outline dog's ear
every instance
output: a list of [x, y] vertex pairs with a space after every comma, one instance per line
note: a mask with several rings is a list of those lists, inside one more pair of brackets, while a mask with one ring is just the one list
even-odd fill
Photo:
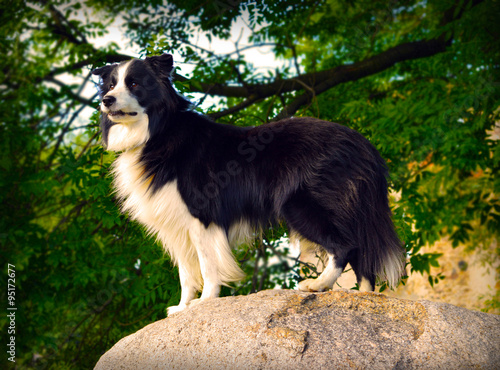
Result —
[[97, 75], [104, 79], [107, 77], [114, 68], [117, 65], [107, 65], [93, 70], [92, 73], [93, 75]]
[[170, 76], [173, 69], [173, 58], [171, 54], [164, 54], [160, 56], [156, 56], [146, 57], [145, 62], [152, 67], [154, 71], [164, 75]]

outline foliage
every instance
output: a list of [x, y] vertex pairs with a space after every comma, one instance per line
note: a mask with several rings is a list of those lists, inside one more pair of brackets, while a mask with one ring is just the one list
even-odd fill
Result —
[[[244, 126], [258, 124], [291, 114], [316, 116], [352, 127], [370, 139], [388, 161], [391, 174], [395, 223], [409, 254], [410, 271], [428, 274], [439, 262], [440, 253], [422, 253], [422, 247], [447, 235], [456, 247], [483, 250], [490, 263], [498, 259], [498, 248], [491, 254], [489, 247], [500, 231], [499, 145], [488, 136], [498, 118], [500, 30], [494, 15], [499, 13], [497, 1], [389, 1], [291, 0], [251, 2], [233, 0], [201, 2], [195, 1], [88, 1], [80, 4], [65, 0], [13, 1], [0, 5], [0, 44], [2, 55], [0, 74], [0, 189], [0, 238], [2, 263], [16, 265], [17, 367], [92, 368], [101, 353], [122, 337], [163, 316], [166, 307], [179, 301], [178, 274], [153, 238], [120, 212], [111, 195], [109, 167], [114, 157], [100, 148], [95, 93], [89, 70], [95, 66], [129, 59], [114, 41], [97, 48], [95, 38], [106, 34], [116, 15], [121, 15], [131, 49], [141, 55], [175, 52], [182, 67], [175, 76], [177, 88], [198, 103], [216, 95], [221, 101], [205, 109], [217, 121]], [[223, 294], [242, 294], [278, 286], [294, 288], [301, 265], [291, 257], [282, 241], [287, 226], [265, 230], [254, 251], [246, 247], [236, 252], [249, 279]], [[197, 43], [196, 35], [203, 34], [210, 40], [229, 39], [242, 28], [250, 31], [248, 43], [237, 39], [233, 51], [214, 52]], [[253, 49], [270, 47], [281, 62], [279, 67], [263, 71], [245, 54]], [[487, 302], [498, 310], [498, 294]], [[7, 324], [5, 316], [0, 319], [3, 335]], [[442, 277], [428, 276], [432, 285]], [[187, 66], [194, 67], [189, 74], [182, 73]]]

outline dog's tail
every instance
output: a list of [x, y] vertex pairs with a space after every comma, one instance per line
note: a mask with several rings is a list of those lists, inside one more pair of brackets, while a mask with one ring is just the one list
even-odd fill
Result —
[[368, 277], [376, 277], [382, 281], [386, 281], [390, 288], [395, 288], [398, 284], [401, 278], [406, 275], [405, 271], [406, 251], [396, 232], [392, 219], [392, 213], [389, 206], [387, 196], [387, 184], [385, 179], [380, 179], [380, 183], [372, 191], [368, 191], [364, 194], [372, 199], [365, 199], [365, 205], [361, 216], [364, 221], [359, 223], [358, 235], [361, 254], [358, 259], [361, 275]]
[[391, 218], [387, 217], [380, 228], [379, 235], [380, 240], [378, 241], [380, 249], [379, 250], [380, 254], [378, 260], [375, 259], [374, 273], [381, 281], [386, 281], [389, 287], [393, 289], [397, 286], [401, 278], [406, 275], [405, 268], [406, 252], [395, 230]]

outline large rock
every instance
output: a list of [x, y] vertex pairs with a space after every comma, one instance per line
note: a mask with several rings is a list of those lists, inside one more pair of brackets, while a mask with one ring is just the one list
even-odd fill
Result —
[[429, 368], [456, 369], [473, 368], [500, 369], [500, 316], [471, 311], [448, 304], [390, 298], [381, 294], [339, 290], [323, 293], [308, 293], [293, 291], [270, 290], [246, 296], [220, 298], [204, 302], [152, 324], [121, 340], [99, 359], [95, 369], [281, 369], [313, 369], [351, 368], [394, 369]]

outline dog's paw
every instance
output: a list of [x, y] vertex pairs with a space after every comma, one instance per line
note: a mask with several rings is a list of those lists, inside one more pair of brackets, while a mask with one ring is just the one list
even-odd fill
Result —
[[308, 279], [301, 281], [298, 285], [298, 290], [308, 292], [322, 292], [330, 289], [332, 287], [330, 287], [325, 284], [319, 279]]
[[180, 304], [180, 305], [168, 307], [167, 310], [167, 316], [170, 316], [176, 313], [183, 311], [187, 306], [186, 304]]
[[208, 297], [204, 298], [197, 298], [192, 300], [188, 303], [188, 307], [193, 307], [198, 305], [209, 300], [213, 299], [213, 297]]
[[197, 305], [202, 302], [201, 298], [198, 298], [191, 300], [188, 304], [189, 307], [192, 307]]

